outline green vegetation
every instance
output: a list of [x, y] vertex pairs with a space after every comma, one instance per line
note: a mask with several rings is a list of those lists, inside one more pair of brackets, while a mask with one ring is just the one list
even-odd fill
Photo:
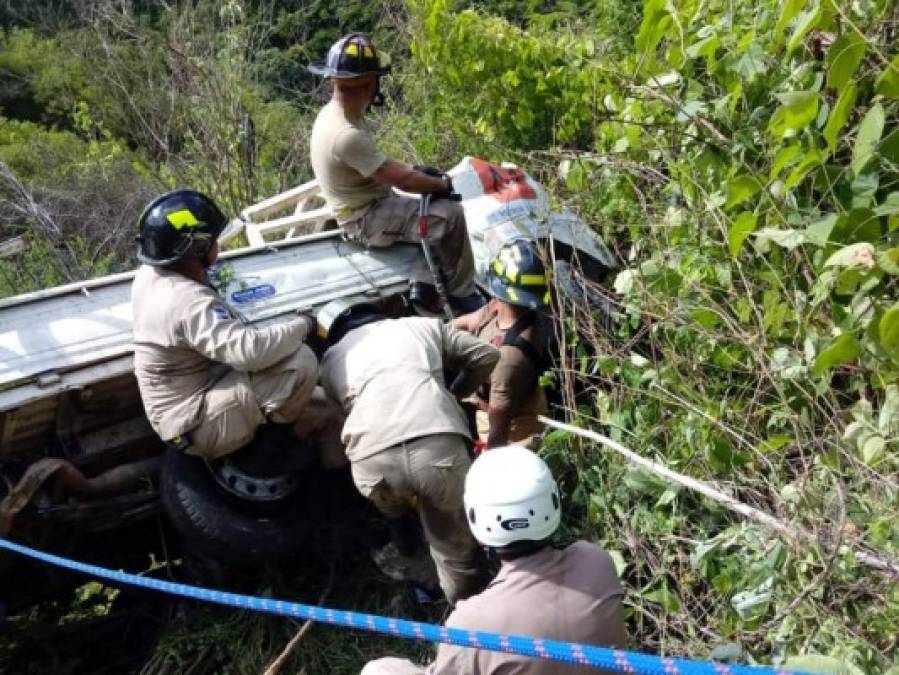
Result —
[[[377, 120], [386, 145], [398, 155], [447, 167], [465, 154], [519, 162], [551, 187], [555, 198], [576, 210], [603, 234], [625, 263], [609, 287], [619, 307], [613, 332], [576, 306], [561, 308], [571, 337], [559, 377], [586, 392], [570, 403], [579, 421], [680, 472], [716, 483], [739, 500], [812, 534], [810, 541], [790, 541], [564, 433], [550, 433], [546, 448], [569, 496], [565, 535], [601, 541], [622, 562], [634, 648], [705, 658], [840, 668], [849, 673], [899, 671], [899, 585], [853, 552], [899, 561], [899, 50], [899, 7], [891, 0], [676, 0], [545, 2], [422, 0], [350, 4], [333, 16], [326, 4], [232, 2], [195, 2], [168, 9], [147, 1], [123, 13], [111, 5], [88, 16], [60, 10], [50, 28], [1, 15], [6, 28], [0, 39], [0, 160], [23, 189], [0, 177], [0, 240], [23, 233], [32, 244], [24, 258], [0, 260], [0, 295], [128, 266], [132, 221], [143, 199], [162, 187], [188, 183], [209, 190], [232, 209], [307, 178], [306, 139], [322, 91], [300, 68], [348, 28], [374, 31], [393, 55], [394, 74], [385, 84], [390, 103]], [[233, 637], [223, 648], [239, 672], [261, 669], [235, 636], [245, 629], [232, 616], [217, 628]], [[398, 646], [353, 635], [350, 657], [332, 672], [355, 672], [366, 655]], [[319, 673], [311, 648], [299, 650], [292, 664]], [[25, 207], [22, 194], [32, 195], [46, 219]], [[316, 640], [338, 640], [328, 629], [315, 628]]]

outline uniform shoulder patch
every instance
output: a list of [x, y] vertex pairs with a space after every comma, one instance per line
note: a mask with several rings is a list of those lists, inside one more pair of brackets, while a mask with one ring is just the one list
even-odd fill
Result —
[[231, 313], [229, 309], [225, 306], [221, 304], [217, 304], [213, 306], [213, 311], [216, 316], [220, 319], [229, 319], [233, 318]]

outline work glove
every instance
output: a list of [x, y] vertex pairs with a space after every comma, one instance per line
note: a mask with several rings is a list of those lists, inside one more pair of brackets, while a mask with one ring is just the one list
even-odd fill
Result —
[[425, 165], [414, 165], [413, 168], [417, 171], [433, 177], [440, 177], [445, 175], [445, 173], [434, 167], [429, 166]]
[[454, 192], [451, 178], [447, 174], [443, 174], [443, 178], [446, 185], [444, 189], [430, 193], [432, 200], [441, 199], [449, 199], [457, 201], [461, 201], [461, 196]]
[[447, 186], [444, 190], [436, 191], [431, 193], [432, 199], [452, 199], [460, 202], [461, 198], [457, 193], [453, 192], [452, 181], [450, 177], [445, 173], [434, 167], [423, 165], [413, 165], [414, 169], [429, 176], [442, 178]]

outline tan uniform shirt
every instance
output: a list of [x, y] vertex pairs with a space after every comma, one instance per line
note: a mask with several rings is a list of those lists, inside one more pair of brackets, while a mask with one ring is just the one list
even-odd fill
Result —
[[467, 369], [475, 386], [486, 379], [499, 357], [498, 350], [467, 333], [453, 329], [437, 319], [411, 317], [395, 320], [386, 320], [362, 326], [352, 331], [326, 352], [321, 364], [321, 381], [328, 394], [342, 405], [347, 415], [342, 434], [349, 460], [358, 461], [407, 440], [433, 434], [454, 433], [470, 438], [469, 428], [462, 409], [444, 382], [444, 368], [454, 372]]
[[[610, 556], [603, 549], [580, 540], [562, 551], [548, 548], [532, 555], [503, 563], [498, 575], [482, 593], [459, 602], [445, 624], [450, 627], [622, 648], [627, 644], [621, 604], [623, 592]], [[440, 644], [436, 659], [427, 670], [428, 675], [596, 675], [596, 669], [497, 652]]]
[[[542, 429], [535, 416], [547, 414], [548, 405], [545, 393], [536, 381], [540, 374], [538, 367], [520, 348], [511, 345], [503, 346], [503, 341], [508, 330], [500, 327], [497, 321], [495, 303], [491, 302], [476, 313], [474, 335], [500, 348], [500, 359], [490, 378], [488, 391], [486, 386], [478, 393], [492, 405], [508, 410], [513, 417], [510, 432], [510, 441], [520, 441]], [[545, 339], [538, 321], [521, 332], [521, 337], [531, 343], [539, 351]]]
[[334, 213], [338, 223], [342, 224], [361, 218], [372, 203], [391, 194], [390, 188], [375, 181], [371, 176], [385, 161], [386, 157], [377, 147], [371, 134], [361, 121], [352, 121], [347, 118], [342, 108], [332, 100], [319, 113], [314, 124], [310, 141], [310, 152], [312, 167], [326, 201]]
[[147, 416], [153, 428], [163, 440], [169, 440], [198, 426], [205, 390], [231, 370], [253, 372], [265, 369], [296, 351], [306, 336], [308, 322], [298, 319], [261, 328], [246, 325], [228, 306], [222, 297], [211, 287], [197, 282], [169, 269], [143, 265], [136, 274], [132, 288], [134, 359], [135, 371]]

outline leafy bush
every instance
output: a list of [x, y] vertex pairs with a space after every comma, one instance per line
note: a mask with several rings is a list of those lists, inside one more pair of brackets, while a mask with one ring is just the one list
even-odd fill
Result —
[[429, 89], [428, 110], [435, 120], [432, 126], [452, 129], [456, 134], [470, 139], [473, 153], [482, 154], [499, 146], [524, 151], [552, 146], [557, 138], [564, 143], [582, 143], [590, 133], [596, 103], [595, 70], [586, 66], [597, 51], [593, 39], [572, 32], [535, 27], [530, 31], [521, 30], [502, 19], [467, 10], [453, 15], [451, 0], [413, 1], [417, 31], [412, 46], [413, 54], [425, 69], [432, 85]]
[[[625, 264], [613, 283], [620, 318], [614, 330], [579, 307], [560, 307], [570, 337], [558, 377], [578, 381], [572, 416], [680, 472], [716, 482], [737, 499], [784, 521], [798, 536], [780, 538], [706, 500], [560, 433], [550, 434], [544, 451], [568, 494], [564, 535], [603, 541], [623, 570], [634, 646], [679, 654], [775, 662], [817, 668], [836, 664], [851, 673], [896, 668], [899, 602], [895, 578], [871, 565], [899, 560], [899, 305], [896, 300], [899, 262], [899, 54], [895, 42], [899, 11], [893, 0], [680, 0], [535, 2], [420, 0], [348, 6], [332, 17], [324, 4], [202, 2], [167, 11], [106, 14], [50, 38], [22, 30], [2, 35], [3, 109], [20, 120], [0, 123], [0, 158], [44, 206], [60, 231], [32, 239], [22, 266], [0, 263], [0, 293], [62, 281], [59, 265], [73, 263], [83, 275], [127, 265], [128, 220], [148, 194], [178, 182], [208, 189], [231, 210], [306, 179], [306, 139], [317, 102], [301, 68], [346, 29], [372, 28], [394, 58], [395, 75], [385, 81], [390, 104], [379, 118], [384, 147], [397, 156], [446, 165], [465, 154], [521, 161], [607, 237]], [[35, 223], [1, 208], [3, 235], [33, 234]], [[411, 61], [407, 62], [404, 32], [383, 30], [404, 21], [408, 9]]]
[[[596, 34], [615, 35], [613, 26], [523, 29], [472, 10], [453, 15], [446, 0], [416, 1], [415, 55], [436, 83], [435, 119], [458, 135], [470, 135], [479, 153], [513, 146], [546, 176], [564, 175], [558, 190], [611, 239], [628, 264], [615, 281], [621, 315], [617, 334], [608, 335], [598, 321], [573, 308], [570, 322], [579, 326], [567, 364], [593, 395], [593, 406], [578, 408], [586, 422], [606, 426], [613, 437], [680, 471], [721, 482], [737, 498], [815, 535], [818, 547], [780, 541], [651, 475], [590, 453], [569, 481], [573, 502], [573, 533], [586, 528], [621, 556], [639, 644], [694, 655], [743, 651], [781, 663], [790, 654], [818, 651], [862, 670], [887, 668], [899, 625], [899, 600], [891, 577], [860, 563], [849, 549], [872, 551], [894, 565], [899, 553], [899, 530], [892, 515], [899, 504], [899, 306], [896, 301], [899, 248], [899, 130], [899, 65], [892, 28], [899, 16], [893, 2], [838, 3], [828, 0], [729, 2], [646, 0], [633, 47], [622, 56], [621, 44], [603, 44]], [[574, 459], [561, 437], [554, 446], [566, 465]]]
[[54, 131], [30, 122], [15, 122], [0, 118], [0, 239], [24, 236], [29, 246], [24, 254], [0, 262], [0, 294], [9, 295], [130, 268], [133, 263], [134, 222], [143, 204], [157, 189], [148, 181], [140, 163], [117, 143], [109, 141], [86, 141], [69, 131]]

